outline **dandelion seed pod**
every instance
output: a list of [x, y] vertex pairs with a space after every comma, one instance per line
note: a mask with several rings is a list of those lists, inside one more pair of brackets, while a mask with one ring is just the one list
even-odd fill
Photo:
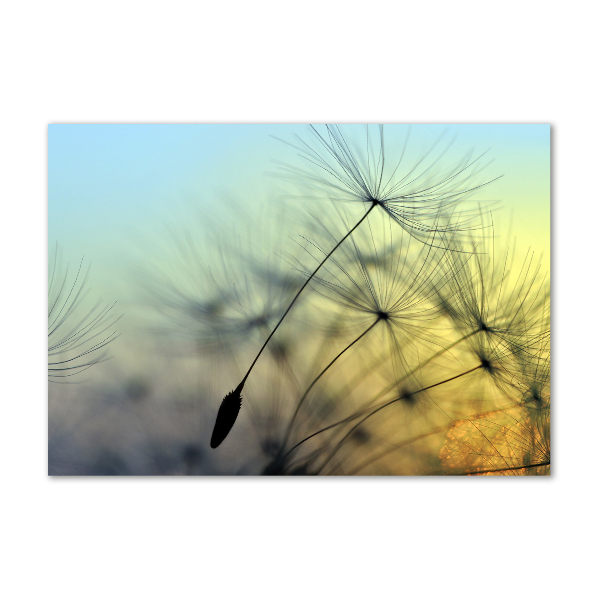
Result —
[[243, 381], [236, 389], [225, 396], [220, 406], [210, 442], [211, 448], [217, 448], [225, 439], [231, 430], [236, 420], [240, 410], [242, 398], [241, 395], [244, 383]]

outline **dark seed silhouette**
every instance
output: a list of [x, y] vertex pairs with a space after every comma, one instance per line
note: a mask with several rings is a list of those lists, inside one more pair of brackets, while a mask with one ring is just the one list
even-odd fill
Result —
[[219, 409], [211, 439], [210, 445], [213, 449], [218, 447], [228, 435], [234, 424], [240, 411], [242, 399], [241, 394], [245, 380], [240, 383], [236, 389], [225, 396]]

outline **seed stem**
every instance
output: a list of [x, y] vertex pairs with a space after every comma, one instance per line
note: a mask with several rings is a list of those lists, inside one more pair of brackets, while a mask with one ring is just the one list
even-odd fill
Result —
[[297, 299], [317, 272], [335, 251], [358, 227], [367, 217], [376, 205], [374, 202], [365, 214], [336, 245], [325, 257], [305, 282], [296, 294], [288, 307], [264, 343], [248, 370], [241, 383], [244, 384], [263, 351], [294, 304]]
[[[375, 199], [372, 204], [365, 214], [335, 246], [325, 257], [320, 263], [312, 274], [308, 278], [294, 297], [284, 313], [269, 335], [237, 388], [223, 399], [217, 418], [213, 432], [211, 442], [211, 447], [216, 448], [225, 438], [229, 433], [237, 417], [239, 409], [241, 405], [241, 393], [246, 381], [258, 359], [299, 296], [314, 276], [328, 259], [335, 251], [358, 227], [363, 222], [378, 203]], [[225, 409], [229, 397], [233, 395], [239, 399], [240, 404], [236, 410], [232, 409], [228, 411]], [[225, 435], [219, 434], [215, 437], [219, 423], [219, 415], [221, 415], [222, 427], [222, 431], [226, 430]]]

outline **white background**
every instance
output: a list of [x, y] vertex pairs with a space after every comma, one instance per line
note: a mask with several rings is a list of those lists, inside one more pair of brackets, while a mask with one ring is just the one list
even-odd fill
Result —
[[[589, 597], [594, 594], [598, 528], [595, 453], [598, 428], [597, 341], [598, 208], [597, 21], [583, 2], [424, 3], [272, 2], [205, 4], [198, 2], [121, 2], [14, 3], [4, 8], [0, 26], [2, 66], [2, 255], [4, 259], [1, 442], [3, 463], [1, 584], [5, 598], [449, 598]], [[373, 479], [48, 478], [45, 356], [47, 124], [60, 122], [550, 122], [553, 127], [553, 474], [551, 478]]]

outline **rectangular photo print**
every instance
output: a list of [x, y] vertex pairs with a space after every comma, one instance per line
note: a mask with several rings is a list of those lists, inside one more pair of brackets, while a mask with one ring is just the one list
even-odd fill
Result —
[[550, 474], [550, 126], [546, 124], [396, 124], [374, 125], [236, 124], [52, 124], [48, 130], [48, 475], [377, 475], [458, 475], [525, 476]]

